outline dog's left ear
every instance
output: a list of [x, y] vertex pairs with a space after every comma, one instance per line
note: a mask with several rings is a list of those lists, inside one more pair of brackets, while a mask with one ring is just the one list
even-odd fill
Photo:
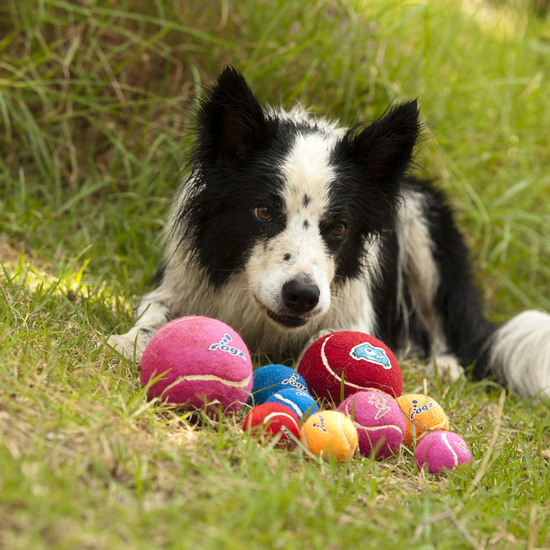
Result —
[[269, 118], [249, 87], [242, 74], [232, 67], [227, 67], [219, 76], [217, 82], [209, 91], [208, 96], [201, 101], [197, 114], [197, 127], [199, 138], [199, 156], [205, 156], [210, 163], [214, 163], [224, 168], [230, 168], [242, 161], [248, 159], [258, 148], [267, 146], [276, 133], [277, 128], [276, 121]]
[[397, 191], [400, 179], [411, 163], [413, 154], [413, 150], [420, 132], [419, 111], [416, 100], [394, 107], [385, 115], [370, 125], [360, 130], [353, 128], [343, 137], [334, 152], [336, 162], [342, 167], [351, 166], [360, 169], [366, 181], [376, 186], [381, 186], [387, 192]]

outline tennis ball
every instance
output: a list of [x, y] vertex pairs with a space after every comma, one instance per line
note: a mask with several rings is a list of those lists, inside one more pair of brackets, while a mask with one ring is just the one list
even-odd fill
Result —
[[377, 459], [386, 458], [397, 452], [404, 439], [405, 429], [405, 419], [396, 401], [389, 395], [384, 392], [371, 390], [373, 391], [361, 391], [351, 395], [342, 402], [338, 408], [352, 419], [358, 433], [360, 454], [367, 456], [372, 456]]
[[280, 390], [274, 393], [267, 399], [266, 403], [277, 402], [285, 405], [293, 410], [301, 421], [304, 421], [311, 414], [318, 411], [319, 408], [314, 398], [309, 393], [295, 387], [291, 387]]
[[263, 366], [255, 370], [253, 374], [252, 401], [257, 405], [266, 402], [270, 395], [283, 389], [292, 387], [308, 393], [308, 389], [305, 380], [293, 368], [278, 364], [272, 364]]
[[305, 449], [318, 456], [326, 460], [345, 461], [351, 458], [355, 452], [358, 444], [358, 433], [350, 418], [340, 411], [334, 410], [323, 410], [310, 415], [300, 430], [300, 439]]
[[323, 336], [307, 348], [301, 359], [297, 370], [304, 378], [311, 393], [319, 398], [338, 404], [354, 392], [371, 389], [379, 389], [393, 396], [402, 395], [402, 375], [400, 367], [391, 350], [381, 341], [362, 332], [340, 331]]
[[243, 425], [243, 431], [249, 431], [252, 435], [259, 436], [261, 442], [272, 440], [275, 437], [277, 440], [276, 447], [292, 447], [299, 438], [299, 420], [295, 412], [285, 405], [278, 403], [265, 403], [252, 408], [244, 420]]
[[411, 447], [415, 438], [417, 443], [421, 441], [428, 432], [439, 430], [445, 430], [449, 428], [449, 423], [448, 418], [444, 410], [432, 397], [422, 394], [405, 394], [397, 398], [397, 402], [402, 411], [405, 416], [406, 426], [404, 441], [405, 446]]
[[464, 464], [467, 465], [471, 462], [471, 453], [467, 443], [460, 435], [450, 431], [435, 431], [427, 434], [418, 445], [414, 454], [415, 460], [419, 468], [427, 467], [428, 473], [441, 473], [445, 469], [454, 469]]
[[141, 363], [140, 380], [143, 387], [151, 383], [147, 391], [148, 399], [159, 398], [168, 404], [198, 408], [206, 407], [211, 411], [221, 408], [226, 411], [233, 412], [240, 410], [248, 398], [252, 385], [252, 365], [249, 351], [238, 333], [221, 321], [207, 317], [195, 316], [186, 316], [172, 321], [163, 326], [151, 339], [144, 352]]

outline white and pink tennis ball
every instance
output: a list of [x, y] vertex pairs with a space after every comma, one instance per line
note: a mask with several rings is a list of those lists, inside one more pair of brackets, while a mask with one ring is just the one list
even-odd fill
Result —
[[447, 431], [435, 431], [427, 434], [418, 445], [414, 454], [415, 460], [419, 468], [427, 468], [428, 472], [434, 474], [441, 473], [446, 469], [455, 469], [462, 465], [468, 465], [471, 460], [471, 453], [468, 445], [462, 437], [455, 432]]
[[310, 392], [319, 398], [335, 404], [339, 403], [352, 394], [362, 390], [378, 389], [387, 393], [394, 397], [401, 395], [402, 389], [402, 374], [401, 369], [392, 351], [381, 341], [365, 333], [352, 331], [341, 331], [325, 335], [309, 346], [300, 360], [297, 371], [305, 380]]
[[218, 408], [230, 412], [239, 411], [248, 398], [252, 385], [252, 363], [248, 349], [237, 332], [220, 320], [199, 316], [186, 316], [172, 321], [163, 326], [152, 338], [146, 348], [142, 358], [140, 375], [141, 385], [145, 386], [154, 380], [148, 388], [148, 399], [159, 398], [165, 403], [178, 406], [187, 406], [199, 409], [206, 407]]
[[384, 392], [373, 390], [357, 392], [348, 397], [337, 408], [351, 418], [358, 432], [359, 444], [359, 450], [362, 455], [379, 459], [387, 458], [396, 453], [403, 442], [405, 431], [405, 419], [396, 401], [391, 396]]

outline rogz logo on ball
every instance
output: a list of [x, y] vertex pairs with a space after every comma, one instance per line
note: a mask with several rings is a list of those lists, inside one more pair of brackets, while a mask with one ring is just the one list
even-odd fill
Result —
[[320, 413], [318, 416], [318, 422], [316, 422], [312, 423], [312, 428], [319, 429], [324, 433], [328, 433], [328, 431], [326, 428], [325, 420], [323, 416]]
[[410, 414], [410, 419], [412, 422], [415, 418], [415, 417], [425, 412], [434, 407], [435, 407], [435, 403], [433, 402], [429, 402], [420, 407], [418, 406], [420, 402], [416, 399], [411, 400], [412, 410]]
[[281, 384], [286, 385], [288, 385], [287, 384], [300, 390], [307, 393], [307, 389], [303, 384], [298, 381], [298, 375], [296, 374], [292, 374], [289, 378], [282, 381]]
[[373, 394], [369, 397], [368, 402], [376, 407], [377, 411], [375, 418], [377, 420], [383, 417], [388, 413], [391, 412], [391, 408], [383, 395]]
[[281, 426], [281, 431], [284, 435], [286, 437], [281, 437], [278, 442], [279, 445], [285, 445], [291, 447], [294, 443], [293, 435], [290, 431], [286, 426]]
[[220, 342], [212, 344], [208, 349], [211, 350], [216, 350], [228, 353], [233, 356], [240, 357], [246, 361], [247, 361], [246, 356], [244, 352], [235, 347], [228, 345], [232, 341], [232, 337], [226, 333]]
[[355, 359], [369, 361], [377, 364], [388, 370], [392, 368], [391, 363], [384, 349], [379, 347], [376, 347], [369, 343], [365, 342], [352, 348], [350, 352], [350, 356]]

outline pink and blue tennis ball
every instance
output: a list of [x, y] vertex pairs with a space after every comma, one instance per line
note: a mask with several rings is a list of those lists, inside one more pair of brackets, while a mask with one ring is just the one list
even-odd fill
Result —
[[337, 408], [351, 418], [358, 432], [359, 442], [359, 451], [362, 455], [379, 459], [387, 458], [397, 453], [404, 439], [406, 425], [404, 416], [396, 401], [391, 396], [384, 392], [372, 390], [373, 391], [360, 391], [348, 397]]
[[303, 377], [290, 367], [278, 364], [271, 364], [260, 367], [253, 372], [252, 402], [256, 405], [266, 402], [270, 395], [286, 388], [296, 388], [302, 391], [308, 392], [307, 386]]
[[419, 468], [427, 468], [428, 472], [434, 474], [441, 473], [446, 469], [455, 469], [462, 465], [468, 465], [471, 460], [471, 453], [468, 445], [462, 437], [454, 432], [442, 430], [428, 433], [417, 446], [414, 456], [417, 464]]
[[318, 411], [319, 407], [315, 399], [307, 392], [295, 387], [291, 387], [280, 390], [271, 395], [267, 400], [267, 403], [280, 403], [287, 406], [293, 410], [301, 421], [306, 420], [309, 415]]
[[325, 335], [309, 346], [300, 360], [297, 372], [302, 375], [312, 395], [330, 403], [338, 404], [354, 392], [378, 388], [394, 397], [401, 395], [403, 382], [401, 369], [392, 351], [381, 341], [365, 333], [353, 331], [340, 331]]
[[151, 339], [144, 352], [141, 363], [140, 380], [143, 387], [150, 384], [147, 390], [148, 399], [158, 398], [168, 404], [178, 406], [187, 406], [198, 409], [210, 407], [232, 412], [240, 410], [248, 398], [252, 387], [252, 363], [248, 349], [238, 333], [220, 320], [199, 316], [186, 316], [172, 321], [163, 326]]
[[285, 405], [278, 403], [270, 403], [266, 403], [253, 407], [245, 418], [243, 424], [243, 430], [248, 431], [253, 435], [259, 438], [260, 442], [276, 439], [276, 446], [288, 448], [294, 445], [299, 438], [299, 420], [296, 414], [289, 408]]

